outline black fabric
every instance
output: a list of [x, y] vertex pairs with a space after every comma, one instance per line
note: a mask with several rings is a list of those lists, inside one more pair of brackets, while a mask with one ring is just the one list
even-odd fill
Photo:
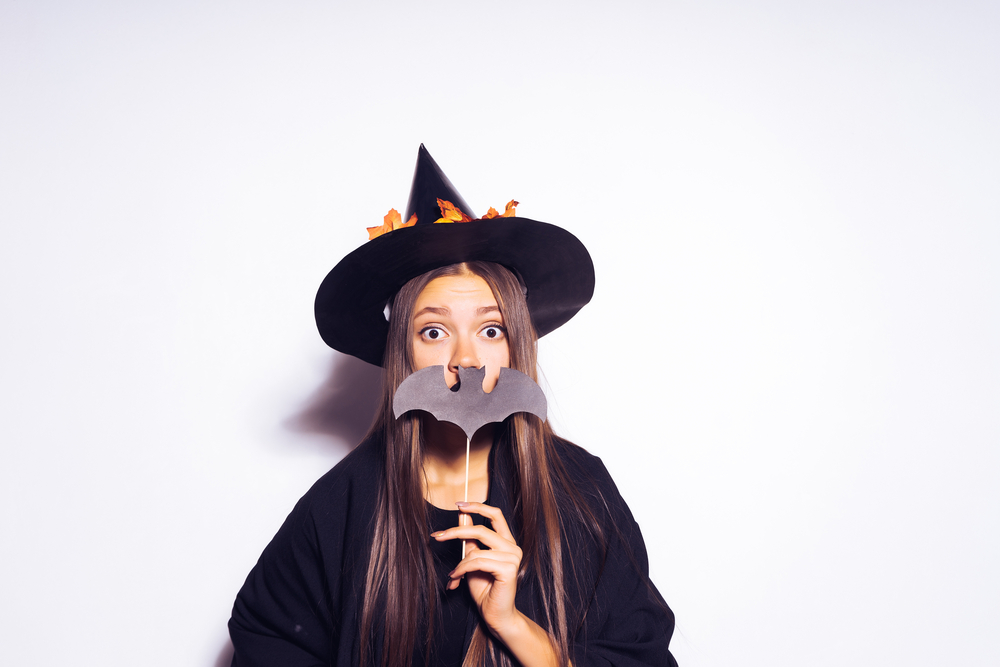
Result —
[[[236, 600], [229, 626], [235, 650], [233, 667], [308, 667], [358, 664], [358, 627], [374, 516], [383, 463], [381, 444], [373, 440], [364, 442], [314, 485], [294, 508], [249, 575]], [[607, 538], [604, 550], [578, 522], [567, 521], [563, 544], [569, 570], [577, 574], [566, 581], [573, 640], [571, 660], [576, 667], [659, 665], [676, 666], [668, 647], [674, 624], [673, 615], [648, 579], [648, 561], [639, 528], [601, 461], [575, 445], [559, 440], [556, 450], [577, 490], [595, 513]], [[445, 599], [438, 640], [447, 642], [452, 653], [436, 652], [432, 664], [454, 664], [468, 647], [477, 614], [463, 586]], [[507, 445], [498, 441], [491, 455], [488, 503], [502, 509], [516, 539], [521, 540], [508, 484], [514, 473]], [[538, 582], [529, 574], [519, 585], [515, 604], [520, 611], [546, 628]], [[457, 564], [457, 545], [434, 546], [440, 578]], [[457, 515], [430, 511], [431, 523], [457, 520]], [[417, 647], [418, 664], [422, 663], [423, 647]]]

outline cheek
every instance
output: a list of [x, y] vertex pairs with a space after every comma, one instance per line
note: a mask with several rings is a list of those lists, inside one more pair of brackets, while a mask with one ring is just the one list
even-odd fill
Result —
[[425, 345], [421, 345], [419, 341], [415, 341], [412, 348], [413, 370], [417, 371], [430, 366], [439, 365], [448, 365], [447, 359], [442, 360], [442, 355], [440, 346], [436, 347], [432, 347]]
[[481, 359], [493, 375], [494, 369], [497, 375], [500, 367], [510, 367], [510, 357], [508, 345], [505, 343], [501, 345], [491, 344], [481, 353]]

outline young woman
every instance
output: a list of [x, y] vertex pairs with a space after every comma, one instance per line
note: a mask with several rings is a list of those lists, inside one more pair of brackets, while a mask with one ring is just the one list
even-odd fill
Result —
[[516, 413], [500, 424], [483, 427], [472, 438], [469, 457], [469, 501], [465, 502], [466, 436], [459, 428], [417, 411], [394, 418], [391, 398], [406, 377], [419, 369], [440, 365], [449, 385], [457, 383], [459, 368], [486, 368], [485, 390], [492, 391], [501, 367], [510, 367], [536, 379], [536, 339], [570, 319], [593, 295], [592, 260], [578, 239], [558, 227], [514, 216], [514, 201], [502, 217], [492, 209], [485, 219], [469, 220], [469, 208], [421, 145], [407, 215], [409, 227], [387, 216], [385, 231], [341, 261], [326, 278], [317, 296], [316, 313], [321, 334], [331, 347], [384, 366], [382, 400], [369, 436], [301, 499], [258, 562], [236, 600], [229, 628], [235, 649], [234, 665], [525, 665], [676, 665], [668, 650], [674, 617], [647, 577], [647, 560], [639, 529], [600, 460], [554, 435], [547, 423], [528, 413]]

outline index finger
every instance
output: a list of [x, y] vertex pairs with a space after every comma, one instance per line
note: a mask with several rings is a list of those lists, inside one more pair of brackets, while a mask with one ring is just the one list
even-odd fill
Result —
[[500, 509], [483, 503], [458, 501], [456, 504], [460, 512], [467, 513], [476, 513], [488, 518], [491, 522], [493, 530], [502, 538], [511, 543], [517, 544]]

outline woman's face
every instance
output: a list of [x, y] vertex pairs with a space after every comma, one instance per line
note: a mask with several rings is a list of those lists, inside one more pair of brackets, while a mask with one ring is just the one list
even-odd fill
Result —
[[429, 282], [418, 296], [414, 308], [411, 328], [414, 371], [436, 365], [444, 365], [446, 382], [452, 387], [458, 380], [458, 368], [485, 367], [484, 390], [488, 392], [494, 388], [501, 367], [509, 367], [510, 359], [506, 328], [496, 300], [488, 284], [479, 276], [472, 274], [439, 277]]

